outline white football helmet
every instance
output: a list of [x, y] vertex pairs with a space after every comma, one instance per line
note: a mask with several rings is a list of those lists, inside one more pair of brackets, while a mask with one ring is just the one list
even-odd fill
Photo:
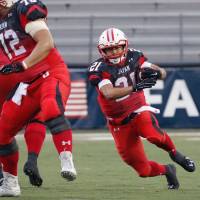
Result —
[[[98, 49], [100, 53], [104, 60], [108, 61], [112, 64], [117, 65], [124, 63], [128, 49], [128, 40], [125, 34], [120, 30], [116, 28], [111, 28], [107, 29], [100, 35], [98, 43]], [[111, 56], [107, 56], [105, 52], [105, 49], [108, 48], [116, 47], [119, 46], [124, 46], [123, 52], [119, 54], [116, 54]]]

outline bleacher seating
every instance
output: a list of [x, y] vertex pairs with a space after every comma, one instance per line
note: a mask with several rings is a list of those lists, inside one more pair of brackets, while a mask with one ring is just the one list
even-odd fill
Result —
[[98, 53], [96, 48], [98, 37], [103, 30], [109, 27], [117, 27], [123, 30], [128, 35], [130, 46], [143, 51], [152, 62], [157, 63], [174, 63], [187, 62], [200, 63], [200, 28], [199, 24], [200, 18], [200, 0], [114, 0], [55, 0], [44, 0], [48, 7], [49, 13], [48, 23], [54, 36], [56, 45], [61, 52], [68, 64], [87, 64], [98, 57]]

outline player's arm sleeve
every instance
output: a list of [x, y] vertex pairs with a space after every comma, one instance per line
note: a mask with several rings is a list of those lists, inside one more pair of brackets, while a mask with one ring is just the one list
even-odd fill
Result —
[[152, 68], [152, 63], [151, 63], [147, 61], [145, 61], [141, 66], [140, 68]]
[[17, 13], [19, 17], [21, 26], [25, 31], [26, 26], [28, 23], [42, 19], [45, 21], [48, 14], [48, 11], [46, 6], [41, 1], [37, 0], [36, 2], [30, 2], [27, 6], [22, 0], [19, 4], [18, 2], [17, 11]]
[[35, 33], [36, 33], [41, 30], [48, 30], [49, 32], [49, 29], [46, 23], [43, 19], [39, 19], [41, 20], [32, 21], [26, 24], [25, 28], [25, 32], [33, 37], [34, 37]]
[[99, 90], [104, 86], [109, 84], [112, 85], [113, 88], [113, 86], [112, 82], [108, 79], [104, 79], [98, 83], [98, 86]]

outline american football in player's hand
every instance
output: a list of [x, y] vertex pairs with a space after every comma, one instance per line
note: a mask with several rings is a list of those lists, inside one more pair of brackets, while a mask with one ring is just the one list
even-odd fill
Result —
[[152, 68], [146, 68], [148, 67], [140, 69], [139, 76], [141, 80], [149, 78], [158, 79], [162, 76], [161, 75], [160, 71]]
[[154, 78], [148, 78], [144, 79], [140, 81], [133, 86], [133, 90], [134, 92], [142, 90], [148, 88], [150, 88], [156, 84], [156, 79]]

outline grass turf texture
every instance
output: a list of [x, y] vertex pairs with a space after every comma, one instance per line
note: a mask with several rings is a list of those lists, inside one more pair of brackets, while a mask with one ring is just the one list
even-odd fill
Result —
[[[19, 176], [22, 194], [18, 199], [27, 200], [109, 200], [130, 200], [134, 199], [141, 200], [166, 200], [170, 199], [175, 200], [196, 200], [200, 199], [200, 170], [199, 168], [200, 140], [186, 140], [190, 137], [172, 137], [178, 149], [182, 152], [193, 158], [196, 162], [197, 171], [193, 173], [187, 172], [177, 165], [177, 173], [180, 183], [180, 189], [176, 191], [171, 191], [167, 190], [166, 179], [164, 176], [148, 178], [139, 178], [132, 169], [121, 161], [115, 149], [113, 141], [83, 141], [74, 139], [74, 160], [78, 174], [77, 180], [70, 182], [65, 181], [60, 175], [60, 162], [51, 140], [46, 140], [38, 162], [41, 175], [43, 178], [43, 186], [40, 188], [34, 187], [30, 185], [28, 179], [22, 172], [23, 164], [26, 159], [26, 153], [24, 141], [19, 140], [20, 154]], [[161, 150], [145, 141], [144, 140], [145, 149], [150, 159], [164, 163], [172, 163], [167, 153]], [[5, 197], [5, 200], [10, 198]]]

